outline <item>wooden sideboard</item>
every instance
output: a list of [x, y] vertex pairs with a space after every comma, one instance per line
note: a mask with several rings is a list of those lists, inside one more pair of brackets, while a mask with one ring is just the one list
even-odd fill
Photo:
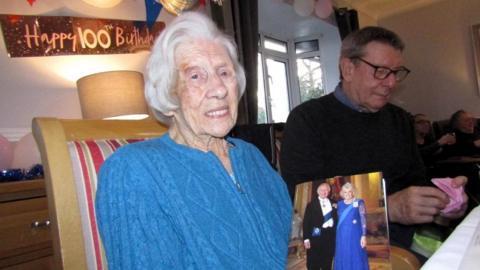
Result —
[[0, 269], [18, 270], [33, 269], [39, 270], [44, 269], [53, 269], [53, 255], [50, 231], [47, 200], [46, 196], [44, 179], [0, 183]]

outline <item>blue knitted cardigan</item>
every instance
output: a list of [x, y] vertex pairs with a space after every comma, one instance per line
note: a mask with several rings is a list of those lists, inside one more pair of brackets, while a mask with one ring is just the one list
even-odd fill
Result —
[[109, 269], [285, 269], [291, 220], [291, 202], [284, 182], [270, 166], [260, 152], [253, 145], [237, 139], [229, 138], [230, 146], [229, 153], [234, 174], [235, 182], [222, 165], [219, 159], [211, 152], [204, 152], [176, 143], [167, 134], [159, 138], [124, 146], [106, 160], [100, 171], [96, 200], [96, 211], [98, 226], [106, 253]]

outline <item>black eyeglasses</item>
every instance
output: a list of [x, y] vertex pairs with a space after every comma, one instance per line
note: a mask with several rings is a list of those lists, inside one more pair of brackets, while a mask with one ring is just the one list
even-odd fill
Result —
[[374, 68], [374, 78], [379, 80], [383, 80], [385, 79], [393, 73], [397, 82], [399, 82], [405, 79], [410, 72], [410, 70], [403, 66], [395, 70], [393, 70], [387, 67], [379, 66], [373, 64], [367, 61], [360, 57], [355, 57], [351, 59], [357, 59]]

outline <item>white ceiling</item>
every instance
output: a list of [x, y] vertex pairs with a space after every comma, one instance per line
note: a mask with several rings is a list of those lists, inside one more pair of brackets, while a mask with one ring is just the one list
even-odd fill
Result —
[[333, 0], [334, 6], [338, 7], [346, 7], [355, 9], [360, 12], [363, 13], [376, 20], [393, 15], [433, 4], [445, 0]]
[[[259, 0], [259, 23], [260, 33], [269, 34], [274, 37], [283, 38], [301, 37], [325, 32], [329, 28], [336, 25], [333, 15], [325, 20], [318, 18], [313, 12], [310, 16], [302, 17], [295, 13], [292, 6], [294, 1], [306, 1], [304, 0]], [[350, 9], [356, 9], [360, 16], [367, 16], [375, 21], [400, 13], [427, 6], [445, 0], [331, 0], [336, 8], [346, 7]], [[316, 1], [327, 1], [325, 0], [313, 0]]]

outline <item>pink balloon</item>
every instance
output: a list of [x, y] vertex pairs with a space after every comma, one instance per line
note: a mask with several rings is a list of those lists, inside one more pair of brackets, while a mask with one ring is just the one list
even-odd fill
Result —
[[13, 157], [13, 148], [12, 143], [5, 138], [4, 136], [0, 135], [0, 169], [4, 169], [11, 168], [11, 165]]
[[315, 13], [319, 18], [324, 19], [328, 18], [332, 13], [333, 12], [333, 8], [332, 1], [330, 0], [317, 0], [316, 4], [315, 5]]
[[27, 169], [31, 168], [34, 164], [40, 164], [41, 162], [40, 154], [36, 143], [31, 133], [29, 133], [23, 137], [15, 144], [12, 166], [14, 168], [20, 168]]

